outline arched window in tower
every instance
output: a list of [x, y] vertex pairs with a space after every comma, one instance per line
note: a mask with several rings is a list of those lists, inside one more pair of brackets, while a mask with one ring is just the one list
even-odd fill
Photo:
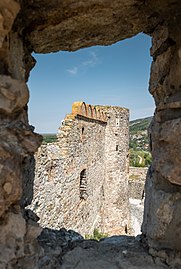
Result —
[[83, 169], [80, 174], [80, 199], [86, 200], [88, 198], [87, 189], [87, 180], [86, 169]]

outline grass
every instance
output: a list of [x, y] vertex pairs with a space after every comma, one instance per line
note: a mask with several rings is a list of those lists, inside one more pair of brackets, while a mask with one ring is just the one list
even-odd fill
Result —
[[85, 239], [93, 239], [99, 241], [100, 239], [108, 237], [108, 234], [101, 233], [98, 229], [94, 229], [94, 231], [92, 235], [88, 235], [88, 234], [85, 235]]

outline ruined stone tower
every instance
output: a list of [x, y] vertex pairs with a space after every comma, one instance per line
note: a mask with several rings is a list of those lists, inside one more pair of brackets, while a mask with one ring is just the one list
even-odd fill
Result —
[[[181, 138], [181, 37], [180, 33], [181, 25], [181, 0], [175, 0], [116, 0], [108, 1], [98, 0], [86, 1], [64, 0], [60, 1], [36, 0], [27, 1], [23, 0], [2, 0], [0, 4], [0, 129], [0, 180], [0, 268], [19, 268], [23, 269], [60, 268], [74, 268], [115, 268], [157, 268], [161, 269], [170, 268], [180, 268], [181, 262], [181, 227], [180, 223], [181, 215]], [[27, 106], [29, 95], [26, 83], [28, 79], [30, 71], [35, 66], [35, 60], [31, 57], [32, 52], [43, 53], [49, 53], [61, 50], [72, 51], [95, 45], [110, 45], [118, 41], [134, 36], [140, 32], [144, 32], [152, 37], [152, 43], [151, 54], [153, 58], [150, 77], [150, 85], [149, 90], [155, 100], [156, 108], [150, 130], [151, 144], [151, 150], [153, 161], [147, 177], [144, 215], [142, 229], [142, 240], [140, 244], [127, 236], [128, 241], [132, 240], [132, 245], [122, 243], [117, 246], [116, 252], [106, 252], [104, 246], [96, 243], [88, 245], [84, 242], [73, 250], [67, 249], [68, 253], [65, 254], [65, 248], [60, 246], [60, 240], [55, 243], [50, 251], [50, 237], [47, 236], [48, 244], [40, 244], [37, 238], [41, 230], [37, 225], [36, 220], [24, 210], [24, 206], [30, 203], [28, 195], [29, 190], [28, 179], [23, 172], [28, 158], [32, 156], [41, 143], [41, 137], [33, 132], [33, 128], [29, 124]], [[125, 259], [125, 248], [129, 250]], [[81, 163], [76, 156], [76, 164]], [[91, 261], [90, 252], [94, 254]], [[75, 126], [75, 135], [78, 130]], [[82, 172], [83, 178], [87, 175]], [[76, 256], [77, 252], [83, 255]], [[54, 243], [55, 233], [52, 237]], [[54, 163], [59, 162], [55, 158]], [[141, 257], [140, 252], [144, 253]]]
[[129, 119], [128, 110], [120, 107], [102, 106], [95, 106], [87, 105], [83, 102], [75, 102], [72, 107], [72, 113], [67, 115], [58, 131], [58, 138], [57, 142], [41, 146], [36, 156], [36, 167], [34, 199], [31, 207], [37, 214], [40, 218], [41, 225], [45, 227], [56, 228], [64, 227], [69, 229], [73, 229], [83, 234], [91, 234], [96, 227], [103, 232], [111, 234], [123, 234], [129, 225], [128, 184], [127, 176], [128, 154], [128, 125]]

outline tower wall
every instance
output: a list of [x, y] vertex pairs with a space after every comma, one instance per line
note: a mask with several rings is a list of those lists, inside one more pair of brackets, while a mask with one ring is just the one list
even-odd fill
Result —
[[37, 214], [40, 218], [40, 222], [42, 226], [52, 228], [59, 228], [64, 227], [68, 229], [73, 229], [83, 234], [91, 234], [95, 228], [109, 234], [120, 233], [124, 233], [129, 220], [128, 199], [127, 161], [128, 155], [128, 110], [117, 107], [93, 107], [80, 102], [73, 104], [72, 114], [66, 116], [58, 132], [58, 138], [57, 142], [42, 145], [36, 155], [35, 183], [34, 190], [34, 198], [31, 207]]
[[128, 109], [123, 108], [119, 107], [102, 107], [103, 111], [107, 112], [107, 123], [105, 135], [105, 187], [105, 201], [103, 221], [104, 230], [110, 234], [122, 234], [127, 233], [130, 225], [129, 198], [128, 189], [129, 155], [129, 113]]

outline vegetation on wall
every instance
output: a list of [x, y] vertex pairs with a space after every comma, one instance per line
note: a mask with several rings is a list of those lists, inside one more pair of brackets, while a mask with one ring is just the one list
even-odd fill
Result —
[[85, 237], [85, 239], [93, 239], [98, 241], [102, 238], [104, 238], [108, 237], [108, 234], [101, 233], [98, 229], [94, 229], [93, 234], [91, 235], [86, 234]]

